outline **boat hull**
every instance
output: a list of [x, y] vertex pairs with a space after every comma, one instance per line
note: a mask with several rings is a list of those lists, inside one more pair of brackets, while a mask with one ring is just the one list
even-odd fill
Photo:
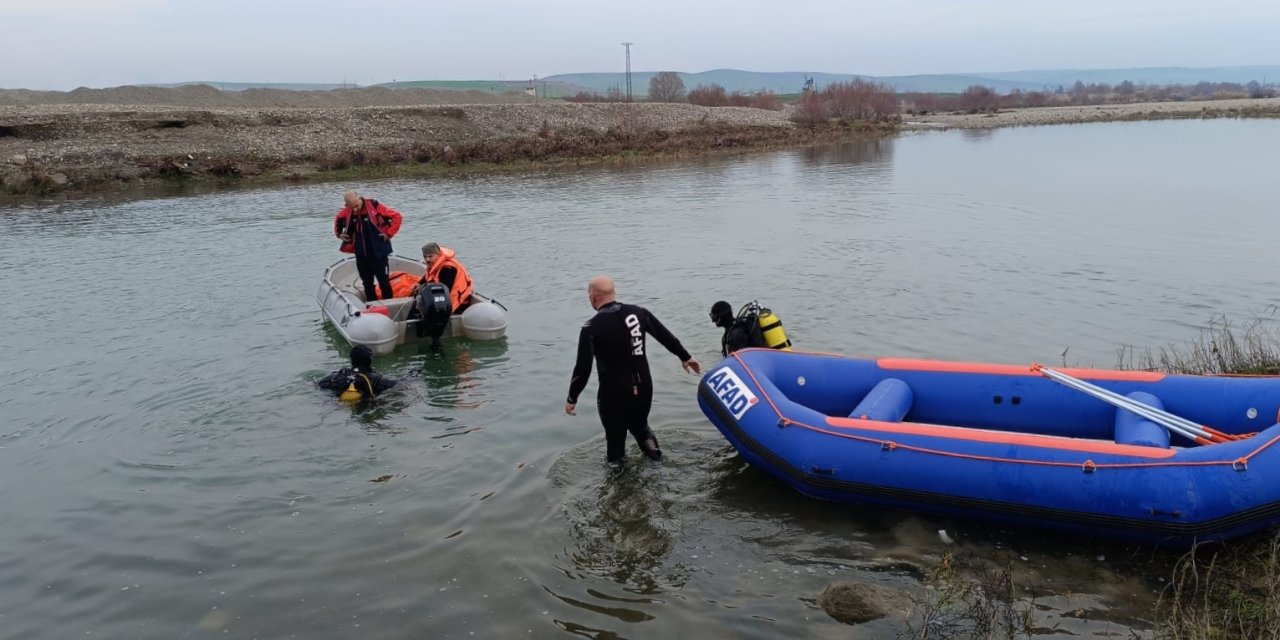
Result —
[[[378, 300], [376, 304], [387, 308], [389, 321], [367, 317], [354, 257], [347, 257], [327, 268], [317, 291], [316, 298], [324, 319], [335, 328], [350, 345], [365, 344], [377, 355], [384, 355], [392, 352], [397, 346], [429, 338], [418, 338], [416, 327], [418, 319], [409, 317], [417, 302], [411, 297]], [[505, 336], [505, 319], [500, 327], [469, 332], [464, 325], [463, 314], [453, 314], [443, 333], [442, 338], [466, 337], [479, 340], [495, 340]], [[421, 276], [425, 271], [421, 262], [393, 254], [388, 260], [391, 272], [402, 271]], [[505, 308], [489, 297], [473, 292], [473, 304], [493, 304], [500, 307], [505, 318]]]
[[[1280, 524], [1280, 425], [1275, 425], [1280, 403], [1280, 379], [1207, 377], [1081, 370], [1071, 373], [1122, 394], [1144, 391], [1166, 400], [1168, 410], [1234, 434], [1258, 433], [1246, 439], [1200, 447], [1178, 439], [1163, 447], [1116, 442], [1117, 408], [1037, 375], [1027, 367], [887, 359], [869, 360], [766, 350], [744, 350], [712, 367], [699, 384], [699, 403], [704, 413], [746, 460], [808, 496], [831, 501], [886, 506], [1172, 545], [1238, 536]], [[901, 420], [849, 418], [888, 377], [903, 382], [915, 393]]]

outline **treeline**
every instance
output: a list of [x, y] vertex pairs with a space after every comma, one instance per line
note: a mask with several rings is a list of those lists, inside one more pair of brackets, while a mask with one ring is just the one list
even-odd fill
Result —
[[935, 112], [968, 112], [973, 113], [1008, 108], [1023, 108], [1053, 106], [1075, 106], [1153, 102], [1167, 102], [1276, 97], [1277, 88], [1254, 81], [1248, 83], [1202, 82], [1192, 85], [1158, 85], [1136, 84], [1127, 80], [1117, 84], [1076, 82], [1071, 88], [1061, 87], [1051, 91], [1024, 91], [1016, 89], [1007, 94], [1001, 94], [988, 87], [973, 84], [960, 94], [936, 94], [913, 92], [900, 94], [903, 112], [920, 115]]
[[[765, 89], [755, 92], [729, 92], [719, 84], [701, 85], [687, 92], [682, 79], [674, 72], [660, 72], [650, 79], [648, 97], [648, 102], [686, 102], [701, 106], [717, 107], [730, 106], [758, 108], [778, 111], [783, 108], [783, 101], [772, 91]], [[604, 94], [583, 91], [565, 99], [571, 102], [589, 103], [594, 102], [623, 102], [628, 101], [618, 86], [613, 86]]]
[[[1192, 85], [1148, 85], [1125, 81], [1117, 84], [1077, 82], [1069, 88], [1060, 86], [1053, 90], [1025, 91], [1017, 89], [1004, 95], [989, 87], [974, 84], [958, 94], [945, 94], [916, 92], [896, 93], [892, 87], [882, 83], [856, 80], [829, 84], [821, 90], [804, 91], [797, 97], [791, 119], [798, 123], [813, 125], [834, 120], [841, 121], [889, 122], [898, 119], [900, 113], [919, 115], [942, 112], [982, 113], [1006, 109], [1058, 106], [1070, 106], [1276, 97], [1277, 87], [1253, 81], [1248, 83], [1202, 82]], [[783, 99], [769, 90], [753, 92], [730, 92], [718, 84], [702, 85], [687, 91], [677, 72], [656, 73], [650, 80], [647, 102], [682, 102], [711, 107], [735, 106], [777, 110], [784, 109]], [[619, 87], [613, 86], [604, 94], [584, 91], [566, 99], [572, 102], [623, 102], [628, 100]]]

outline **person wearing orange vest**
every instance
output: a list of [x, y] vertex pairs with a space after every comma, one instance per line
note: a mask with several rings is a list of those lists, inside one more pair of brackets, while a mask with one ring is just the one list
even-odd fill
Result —
[[426, 273], [419, 283], [436, 282], [446, 285], [450, 292], [451, 313], [459, 313], [472, 303], [473, 282], [465, 267], [456, 260], [456, 251], [433, 242], [422, 246], [423, 261], [427, 266]]

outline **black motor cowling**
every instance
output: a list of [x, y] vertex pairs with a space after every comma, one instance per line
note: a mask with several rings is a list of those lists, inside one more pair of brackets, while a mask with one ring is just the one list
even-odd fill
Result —
[[419, 287], [416, 305], [421, 317], [417, 325], [417, 337], [430, 337], [433, 346], [438, 346], [440, 339], [450, 320], [451, 312], [449, 293], [449, 289], [441, 283], [426, 283]]

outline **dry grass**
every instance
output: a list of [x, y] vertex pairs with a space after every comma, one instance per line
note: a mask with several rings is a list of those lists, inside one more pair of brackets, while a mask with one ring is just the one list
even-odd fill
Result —
[[[1119, 350], [1117, 368], [1122, 369], [1159, 371], [1182, 374], [1280, 375], [1280, 327], [1271, 322], [1272, 318], [1255, 318], [1237, 330], [1224, 315], [1211, 319], [1208, 327], [1202, 329], [1198, 337], [1183, 346], [1169, 345], [1153, 351], [1149, 348], [1140, 353], [1128, 345]], [[1270, 312], [1274, 315], [1275, 307]]]
[[[1202, 545], [1191, 550], [1178, 563], [1156, 607], [1157, 637], [1173, 640], [1280, 639], [1280, 533], [1272, 536], [1263, 535], [1222, 545]], [[1194, 340], [1182, 346], [1171, 345], [1139, 353], [1127, 346], [1120, 350], [1117, 368], [1161, 371], [1170, 373], [1220, 375], [1280, 375], [1280, 329], [1272, 322], [1276, 309], [1271, 307], [1267, 317], [1255, 318], [1237, 330], [1225, 316], [1214, 317]]]
[[958, 556], [948, 553], [931, 575], [927, 595], [917, 598], [899, 638], [918, 640], [980, 639], [987, 640], [1013, 640], [1032, 637], [1034, 630], [1035, 595], [1015, 584], [1011, 565], [994, 567], [972, 555]]
[[1280, 534], [1226, 547], [1200, 547], [1188, 552], [1179, 562], [1157, 605], [1157, 637], [1172, 640], [1280, 639]]

